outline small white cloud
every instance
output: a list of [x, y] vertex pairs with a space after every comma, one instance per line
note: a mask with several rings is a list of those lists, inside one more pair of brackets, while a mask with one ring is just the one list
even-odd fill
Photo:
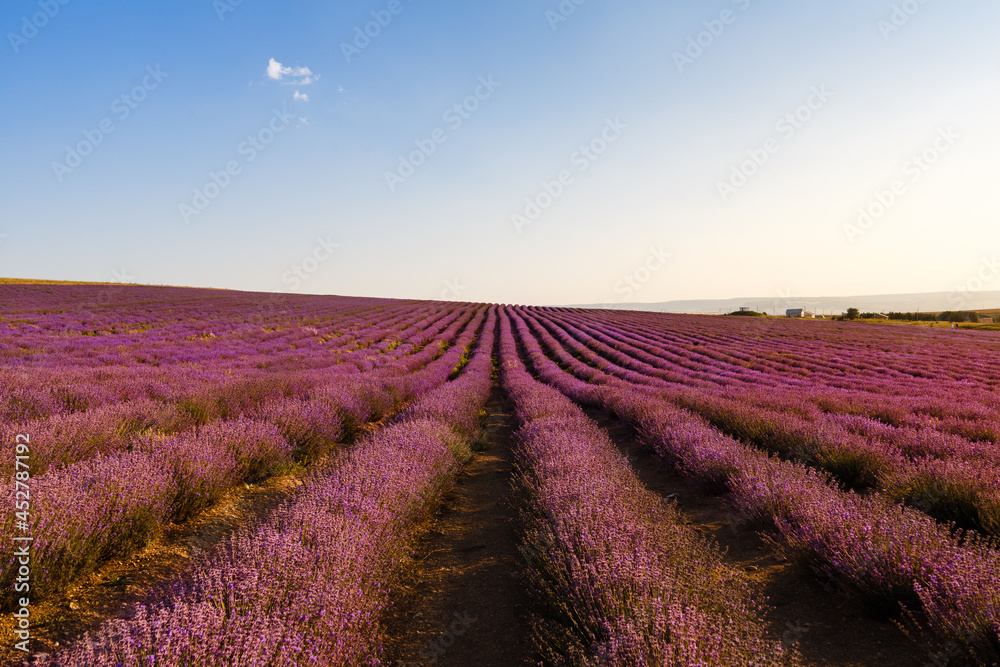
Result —
[[269, 64], [267, 68], [267, 75], [271, 78], [276, 80], [280, 80], [282, 78], [283, 70], [281, 63], [277, 62], [274, 58], [269, 59]]
[[[312, 73], [308, 67], [286, 67], [271, 57], [266, 71], [267, 75], [271, 79], [299, 85], [308, 85], [320, 77]], [[287, 82], [285, 79], [286, 75], [288, 78]]]
[[338, 92], [344, 92], [344, 90], [342, 86], [338, 86]]
[[300, 100], [306, 102], [309, 100], [308, 94], [302, 94], [297, 89], [294, 93], [293, 98], [295, 100]]

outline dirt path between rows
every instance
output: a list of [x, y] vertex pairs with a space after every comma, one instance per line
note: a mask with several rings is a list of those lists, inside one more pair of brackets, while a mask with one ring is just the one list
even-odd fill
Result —
[[182, 576], [196, 552], [211, 549], [224, 538], [252, 520], [264, 517], [292, 495], [312, 469], [322, 464], [324, 459], [338, 450], [380, 430], [390, 420], [389, 415], [381, 420], [363, 425], [353, 440], [335, 445], [332, 451], [307, 467], [292, 473], [264, 480], [256, 484], [240, 484], [232, 488], [216, 503], [182, 524], [168, 524], [159, 537], [134, 554], [104, 563], [94, 572], [80, 579], [61, 593], [31, 606], [31, 652], [27, 655], [13, 647], [15, 623], [12, 613], [0, 617], [0, 636], [12, 639], [0, 647], [0, 664], [13, 667], [31, 664], [35, 655], [52, 653], [98, 628], [106, 620], [114, 618], [130, 618], [135, 605], [150, 601], [159, 587]]
[[[128, 616], [133, 606], [144, 601], [157, 586], [180, 576], [187, 567], [194, 552], [209, 549], [252, 518], [262, 516], [288, 498], [301, 483], [302, 472], [265, 480], [259, 485], [240, 485], [231, 490], [217, 503], [183, 524], [168, 526], [160, 537], [129, 558], [109, 562], [62, 593], [32, 606], [32, 627], [31, 656], [43, 653], [50, 653], [82, 636], [84, 632], [94, 632], [105, 619]], [[0, 660], [5, 665], [27, 665], [25, 654], [12, 648], [13, 641], [0, 648]], [[3, 637], [13, 637], [13, 616], [7, 613], [1, 623]]]
[[486, 450], [476, 454], [459, 476], [453, 489], [447, 492], [425, 530], [416, 541], [415, 566], [404, 580], [396, 607], [387, 623], [386, 649], [391, 666], [432, 665], [443, 667], [514, 667], [531, 663], [533, 655], [528, 617], [531, 603], [521, 576], [522, 559], [519, 553], [513, 506], [510, 449], [515, 420], [496, 388], [487, 406]]
[[664, 461], [635, 440], [632, 428], [603, 410], [588, 409], [587, 413], [606, 430], [646, 487], [658, 495], [675, 499], [682, 514], [701, 532], [717, 541], [725, 552], [724, 559], [729, 565], [745, 572], [766, 595], [773, 611], [767, 619], [771, 635], [787, 643], [797, 643], [808, 667], [912, 667], [934, 663], [929, 646], [922, 646], [908, 637], [891, 621], [872, 618], [859, 604], [820, 585], [813, 575], [803, 567], [784, 558], [779, 547], [757, 532], [752, 525], [736, 517], [723, 499], [703, 493], [677, 473]]

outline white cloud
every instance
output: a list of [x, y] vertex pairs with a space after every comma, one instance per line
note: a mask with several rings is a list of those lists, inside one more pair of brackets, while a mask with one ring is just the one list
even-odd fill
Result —
[[[320, 77], [318, 75], [314, 75], [308, 67], [286, 67], [271, 57], [266, 70], [268, 78], [298, 85], [308, 85]], [[288, 80], [284, 80], [287, 75]]]
[[308, 94], [302, 94], [297, 89], [294, 93], [293, 98], [295, 100], [300, 100], [306, 102], [309, 100]]
[[282, 76], [282, 65], [273, 58], [271, 58], [268, 65], [267, 70], [267, 74], [270, 78], [280, 80]]

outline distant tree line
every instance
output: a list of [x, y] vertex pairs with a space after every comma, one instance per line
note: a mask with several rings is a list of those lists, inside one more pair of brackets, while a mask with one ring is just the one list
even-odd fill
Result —
[[[970, 322], [977, 323], [981, 320], [979, 313], [974, 311], [946, 311], [939, 313], [887, 312], [888, 319], [898, 321], [926, 321], [931, 322], [935, 321], [950, 322]], [[846, 314], [840, 318], [834, 318], [844, 320], [867, 319], [874, 319], [880, 315], [872, 312], [861, 312], [856, 308], [848, 308]]]
[[977, 323], [981, 320], [979, 313], [974, 311], [946, 311], [937, 314], [927, 313], [909, 313], [889, 312], [888, 316], [890, 320], [917, 321], [969, 322]]

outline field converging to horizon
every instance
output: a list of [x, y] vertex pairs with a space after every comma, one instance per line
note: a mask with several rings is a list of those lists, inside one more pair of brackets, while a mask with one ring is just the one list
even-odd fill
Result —
[[0, 667], [1000, 667], [1000, 135], [1000, 1], [800, 0], [462, 2], [457, 0], [134, 1], [8, 0], [0, 5], [0, 148], [0, 467], [5, 499], [0, 514]]
[[[31, 539], [30, 550], [4, 556], [1, 585], [29, 595], [34, 665], [849, 665], [996, 664], [1000, 657], [1000, 461], [1000, 351], [996, 333], [770, 318], [739, 318], [430, 301], [272, 294], [161, 287], [81, 285], [0, 285], [0, 435], [19, 455], [0, 463], [7, 478], [3, 531]], [[5, 633], [16, 634], [23, 601], [5, 596]], [[6, 646], [9, 664], [22, 664], [15, 647]]]

